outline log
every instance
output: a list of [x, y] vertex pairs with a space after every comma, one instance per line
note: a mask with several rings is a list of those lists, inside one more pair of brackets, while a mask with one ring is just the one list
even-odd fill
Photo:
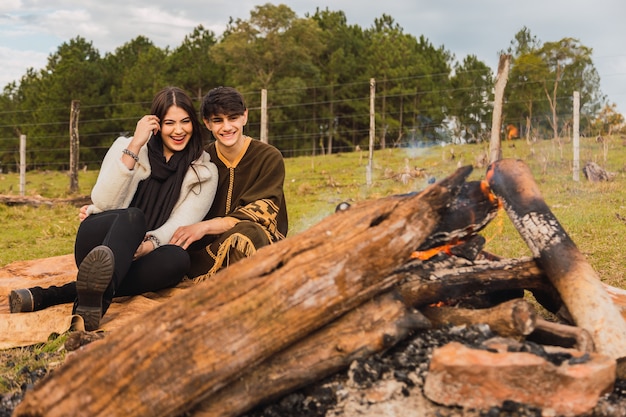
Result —
[[256, 254], [221, 271], [215, 277], [172, 299], [168, 305], [139, 318], [136, 324], [107, 337], [106, 342], [86, 346], [28, 393], [14, 412], [15, 416], [61, 416], [71, 414], [77, 416], [177, 416], [209, 397], [273, 355], [397, 284], [398, 277], [392, 274], [429, 235], [471, 171], [471, 167], [465, 167], [416, 195], [389, 197], [353, 205], [349, 210], [334, 213], [307, 231], [259, 250]]
[[626, 357], [626, 322], [609, 296], [597, 274], [576, 246], [549, 208], [542, 196], [529, 168], [522, 160], [505, 159], [489, 165], [487, 176], [487, 181], [494, 194], [502, 203], [509, 217], [554, 286], [558, 291], [574, 322], [591, 334], [597, 351], [617, 360]]
[[57, 204], [68, 204], [76, 206], [81, 206], [92, 203], [90, 196], [80, 196], [69, 198], [47, 198], [37, 195], [28, 196], [8, 195], [0, 195], [0, 204], [4, 204], [8, 206], [14, 206], [23, 205], [36, 207], [43, 206], [53, 206]]
[[[351, 362], [388, 348], [405, 338], [409, 331], [430, 327], [430, 321], [400, 302], [398, 295], [407, 285], [413, 287], [413, 282], [401, 284], [396, 290], [383, 294], [355, 309], [311, 335], [273, 356], [215, 394], [207, 398], [189, 413], [195, 417], [236, 416], [249, 411], [252, 407], [273, 401], [295, 390], [322, 379], [348, 367]], [[500, 282], [496, 287], [541, 288], [553, 289], [533, 259], [511, 259], [494, 262], [483, 262], [473, 273], [465, 260], [451, 257], [449, 262], [415, 262], [404, 268], [412, 274], [421, 270], [426, 277], [430, 271], [441, 269], [447, 272], [444, 282], [447, 289], [458, 293], [456, 285], [467, 287], [467, 281], [474, 281], [473, 287], [478, 288], [485, 284], [487, 288], [493, 288], [493, 282]], [[429, 286], [439, 286], [438, 282], [425, 280], [422, 288]], [[412, 275], [412, 280], [422, 280], [420, 276]], [[443, 288], [442, 294], [448, 292]]]
[[416, 308], [439, 302], [452, 303], [475, 294], [483, 296], [490, 293], [520, 289], [531, 291], [546, 309], [553, 312], [558, 311], [562, 303], [557, 291], [547, 278], [544, 272], [534, 259], [530, 258], [468, 261], [464, 259], [453, 257], [448, 257], [436, 262], [412, 261], [397, 269], [394, 273], [402, 284], [397, 289], [407, 304]]
[[534, 331], [529, 335], [528, 340], [545, 345], [559, 346], [569, 348], [573, 348], [580, 351], [590, 353], [595, 351], [593, 340], [588, 331], [579, 327], [559, 323], [551, 322], [538, 317]]
[[355, 309], [311, 335], [275, 355], [201, 403], [197, 408], [191, 411], [193, 417], [236, 417], [248, 411], [253, 407], [278, 399], [290, 392], [308, 385], [349, 367], [354, 360], [363, 359], [389, 348], [407, 337], [411, 331], [430, 327], [430, 322], [418, 312], [408, 308], [394, 291], [383, 294]]
[[420, 309], [423, 315], [431, 321], [433, 327], [440, 327], [450, 324], [455, 326], [464, 325], [468, 326], [478, 324], [488, 324], [492, 331], [503, 337], [511, 337], [519, 340], [533, 332], [537, 319], [537, 314], [533, 306], [527, 301], [523, 299], [514, 299], [491, 308], [481, 309], [471, 309], [440, 306], [428, 306]]

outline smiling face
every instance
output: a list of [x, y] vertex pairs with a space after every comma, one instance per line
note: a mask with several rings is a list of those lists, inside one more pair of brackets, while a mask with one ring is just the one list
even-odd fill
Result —
[[161, 121], [161, 134], [165, 159], [169, 160], [174, 153], [184, 150], [191, 138], [193, 131], [193, 126], [191, 118], [187, 112], [181, 108], [176, 106], [171, 106]]
[[226, 114], [213, 115], [208, 119], [204, 119], [205, 124], [212, 133], [215, 139], [217, 140], [221, 147], [232, 149], [233, 148], [237, 148], [243, 145], [243, 130], [248, 118], [248, 112], [246, 109], [243, 114], [225, 115]]

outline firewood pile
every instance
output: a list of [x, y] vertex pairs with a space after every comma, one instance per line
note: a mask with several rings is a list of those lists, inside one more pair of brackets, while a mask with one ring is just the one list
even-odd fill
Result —
[[[137, 324], [84, 347], [29, 392], [15, 411], [14, 416], [178, 416], [303, 415], [321, 415], [339, 404], [351, 385], [367, 393], [357, 410], [343, 406], [342, 415], [369, 415], [363, 410], [396, 395], [412, 399], [415, 386], [424, 393], [405, 415], [420, 415], [420, 408], [435, 405], [492, 414], [494, 409], [508, 415], [615, 415], [621, 405], [606, 404], [606, 399], [623, 388], [622, 358], [626, 357], [626, 325], [620, 308], [544, 202], [526, 164], [516, 160], [503, 160], [490, 165], [484, 181], [467, 181], [472, 167], [464, 167], [421, 192], [360, 203], [340, 210], [309, 230], [259, 251], [255, 256], [235, 264], [142, 319]], [[532, 259], [502, 259], [483, 250], [484, 240], [479, 233], [496, 215], [503, 207], [531, 250]], [[279, 403], [292, 414], [280, 414], [275, 408]], [[536, 304], [551, 314], [543, 315]]]

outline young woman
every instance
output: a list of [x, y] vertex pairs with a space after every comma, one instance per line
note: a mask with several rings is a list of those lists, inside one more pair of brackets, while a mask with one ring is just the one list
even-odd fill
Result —
[[157, 93], [153, 100], [150, 114], [141, 118], [132, 137], [121, 137], [116, 140], [106, 154], [91, 196], [93, 204], [80, 209], [80, 223], [75, 244], [75, 257], [78, 272], [76, 281], [59, 287], [19, 289], [11, 292], [9, 297], [11, 313], [41, 310], [49, 306], [74, 301], [74, 313], [83, 317], [86, 330], [96, 330], [114, 296], [136, 295], [177, 285], [188, 272], [190, 265], [189, 254], [179, 245], [169, 243], [176, 229], [202, 220], [210, 208], [216, 194], [218, 175], [217, 168], [203, 148], [200, 123], [192, 102], [188, 95], [179, 88], [169, 87]]

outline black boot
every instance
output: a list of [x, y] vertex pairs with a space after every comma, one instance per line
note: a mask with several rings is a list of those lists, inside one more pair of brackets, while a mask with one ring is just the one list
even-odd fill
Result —
[[115, 262], [113, 253], [109, 247], [102, 245], [94, 248], [84, 259], [79, 267], [76, 284], [77, 297], [74, 307], [74, 312], [83, 318], [86, 330], [91, 331], [97, 330], [100, 325], [100, 321], [110, 302], [113, 290], [112, 284]]
[[76, 297], [76, 283], [72, 282], [61, 286], [52, 286], [47, 288], [43, 288], [39, 286], [28, 288], [12, 290], [9, 296], [10, 312], [14, 313], [38, 311], [50, 306], [72, 302]]

